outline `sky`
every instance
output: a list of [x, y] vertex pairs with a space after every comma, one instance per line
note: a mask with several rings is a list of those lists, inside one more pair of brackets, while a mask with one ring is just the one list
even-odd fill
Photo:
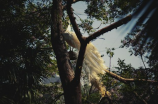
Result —
[[[114, 29], [111, 31], [104, 34], [94, 41], [91, 41], [98, 50], [101, 55], [104, 55], [103, 60], [104, 58], [105, 64], [108, 68], [109, 66], [110, 59], [106, 53], [106, 47], [109, 48], [115, 48], [114, 53], [114, 55], [112, 59], [111, 60], [111, 67], [116, 67], [117, 65], [118, 58], [122, 59], [120, 60], [125, 60], [126, 65], [127, 64], [131, 64], [133, 67], [137, 68], [142, 66], [143, 68], [143, 64], [141, 58], [137, 56], [137, 57], [133, 55], [131, 56], [130, 57], [129, 49], [125, 48], [119, 48], [121, 44], [121, 40], [123, 40], [125, 36], [129, 33], [132, 28], [132, 25], [136, 24], [137, 18], [135, 18], [133, 19], [125, 25], [125, 24], [121, 26], [116, 29]], [[86, 8], [86, 3], [82, 2], [78, 2], [72, 5], [72, 6], [74, 10], [74, 13], [78, 15], [79, 17], [85, 19], [86, 17], [86, 13], [85, 15], [84, 11]], [[100, 21], [96, 21], [93, 26], [95, 28], [97, 28], [100, 24], [101, 23]], [[106, 26], [110, 25], [111, 24], [107, 24], [105, 25], [101, 25], [100, 29]], [[82, 34], [85, 35], [86, 37], [86, 34]], [[141, 16], [141, 13], [140, 14]], [[129, 24], [131, 25], [128, 25]], [[102, 39], [103, 38], [105, 39]]]
[[[127, 64], [131, 64], [133, 68], [138, 68], [142, 66], [143, 68], [143, 64], [141, 58], [139, 57], [133, 56], [135, 55], [130, 56], [129, 49], [125, 48], [119, 48], [121, 44], [121, 40], [129, 33], [133, 26], [137, 21], [137, 20], [138, 19], [134, 18], [125, 25], [123, 25], [117, 28], [118, 29], [113, 29], [113, 30], [106, 33], [105, 33], [92, 42], [94, 45], [98, 50], [101, 55], [104, 55], [104, 57], [102, 57], [105, 62], [105, 64], [108, 68], [109, 67], [110, 59], [108, 55], [106, 53], [106, 48], [115, 48], [114, 53], [114, 55], [112, 59], [111, 60], [111, 70], [116, 70], [113, 68], [118, 66], [117, 63], [119, 57], [121, 60], [125, 60], [126, 65]], [[85, 15], [84, 11], [86, 8], [86, 4], [83, 2], [78, 2], [72, 5], [72, 6], [74, 10], [74, 13], [81, 17], [79, 18], [85, 19], [86, 17], [86, 13]], [[54, 77], [47, 78], [43, 78], [43, 84], [47, 84], [51, 82], [60, 82], [60, 78], [58, 74], [57, 76], [56, 73]], [[96, 21], [93, 26], [95, 28], [97, 28], [100, 24], [101, 23], [100, 21]], [[105, 25], [101, 25], [100, 29], [109, 25], [111, 24], [107, 24]], [[87, 34], [82, 34], [85, 36], [87, 36]], [[77, 15], [76, 18], [78, 18]], [[141, 13], [140, 14], [141, 16]], [[131, 25], [128, 25], [129, 24]]]

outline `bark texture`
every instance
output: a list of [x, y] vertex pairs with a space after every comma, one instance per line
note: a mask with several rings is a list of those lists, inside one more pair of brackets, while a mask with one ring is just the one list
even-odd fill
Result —
[[63, 15], [62, 6], [62, 1], [60, 0], [53, 0], [53, 4], [54, 4], [52, 7], [51, 17], [52, 21], [51, 30], [51, 40], [54, 52], [55, 52], [56, 57], [58, 66], [59, 74], [61, 79], [62, 85], [64, 92], [65, 104], [81, 104], [81, 90], [80, 81], [79, 83], [75, 83], [74, 78], [74, 72], [71, 66], [71, 65], [68, 52], [67, 52], [65, 43], [63, 38], [62, 33], [63, 28], [62, 27], [62, 13]]

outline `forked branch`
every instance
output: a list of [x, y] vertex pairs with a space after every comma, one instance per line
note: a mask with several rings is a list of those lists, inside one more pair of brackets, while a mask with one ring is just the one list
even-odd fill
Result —
[[75, 76], [73, 81], [75, 84], [79, 84], [80, 82], [81, 73], [83, 61], [84, 60], [84, 56], [87, 44], [84, 37], [83, 38], [79, 28], [78, 27], [77, 23], [76, 23], [74, 15], [72, 11], [71, 6], [73, 2], [73, 0], [68, 0], [67, 3], [67, 12], [69, 16], [71, 23], [76, 34], [80, 42], [80, 44], [81, 44], [79, 53], [77, 62], [76, 67]]
[[[73, 12], [71, 8], [71, 4], [73, 3], [73, 0], [68, 0], [67, 3], [67, 12], [69, 16], [71, 23], [76, 34], [79, 40], [81, 45], [80, 48], [79, 54], [76, 66], [75, 76], [74, 80], [78, 82], [77, 83], [79, 82], [81, 74], [82, 66], [83, 61], [86, 48], [87, 45], [91, 40], [96, 39], [96, 38], [104, 33], [105, 33], [122, 25], [127, 23], [127, 22], [131, 20], [132, 16], [130, 15], [129, 15], [126, 17], [120, 20], [119, 21], [112, 24], [99, 30], [88, 37], [83, 37], [77, 24], [75, 20], [75, 18]], [[135, 81], [145, 82], [154, 83], [152, 84], [158, 83], [157, 81], [150, 80], [140, 79], [132, 79], [124, 78], [114, 73], [109, 71], [110, 70], [105, 70], [105, 72], [111, 76], [111, 77], [116, 79], [120, 81], [121, 82], [125, 83], [130, 82], [137, 82]]]

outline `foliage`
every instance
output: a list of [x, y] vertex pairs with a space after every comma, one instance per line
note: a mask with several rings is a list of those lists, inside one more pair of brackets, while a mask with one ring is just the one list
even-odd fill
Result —
[[[85, 11], [86, 15], [87, 13], [87, 18], [85, 19], [80, 18], [78, 15], [75, 17], [78, 17], [80, 22], [78, 25], [78, 26], [82, 28], [85, 34], [86, 32], [90, 35], [91, 34], [96, 31], [96, 30], [100, 28], [101, 24], [105, 24], [114, 22], [116, 19], [117, 18], [121, 18], [125, 16], [130, 13], [132, 13], [137, 10], [140, 5], [141, 5], [143, 0], [127, 0], [129, 1], [125, 0], [85, 0], [87, 1], [83, 1], [87, 4], [87, 7]], [[100, 21], [101, 23], [99, 27], [95, 28], [92, 26], [95, 21]]]
[[89, 17], [90, 18], [94, 18], [98, 20], [105, 21], [110, 21], [108, 20], [112, 21], [111, 20], [113, 21], [114, 18], [119, 16], [124, 15], [130, 12], [134, 9], [136, 9], [137, 6], [139, 6], [142, 0], [127, 0], [129, 1], [125, 0], [94, 0], [90, 1], [88, 0], [87, 3], [88, 5], [86, 11], [85, 9], [85, 13], [87, 13]]
[[[39, 83], [41, 76], [48, 76], [52, 74], [52, 72], [57, 72], [57, 65], [54, 54], [51, 47], [50, 42], [50, 29], [51, 21], [50, 12], [51, 2], [48, 0], [43, 0], [37, 3], [27, 0], [0, 0], [0, 14], [1, 12], [0, 21], [0, 72], [0, 103], [3, 104], [9, 103], [12, 104], [37, 104], [59, 103], [63, 102], [62, 92], [61, 85], [57, 83], [53, 83], [49, 85], [40, 85]], [[147, 9], [145, 13], [140, 19], [131, 33], [122, 41], [123, 45], [127, 47], [131, 47], [130, 53], [142, 57], [146, 55], [148, 59], [148, 63], [150, 66], [150, 68], [143, 68], [135, 69], [130, 65], [125, 64], [125, 61], [120, 59], [118, 61], [118, 67], [115, 68], [118, 70], [113, 72], [125, 78], [147, 79], [156, 80], [158, 79], [158, 74], [157, 67], [158, 69], [157, 58], [157, 13], [158, 11], [155, 5], [158, 1], [154, 0], [148, 10]], [[116, 17], [120, 17], [125, 15], [131, 12], [135, 15], [139, 14], [142, 9], [149, 3], [149, 1], [143, 0], [91, 0], [86, 0], [87, 6], [85, 12], [88, 16], [88, 18], [84, 20], [80, 19], [81, 23], [79, 25], [83, 30], [89, 34], [97, 30], [92, 27], [94, 20], [98, 20], [104, 23], [110, 23], [114, 21]], [[157, 103], [158, 91], [157, 86], [148, 83], [142, 82], [123, 83], [116, 80], [112, 78], [107, 75], [102, 76], [102, 80], [107, 89], [111, 94], [111, 99], [113, 103], [117, 103], [124, 104], [128, 102], [132, 104], [137, 103], [137, 104], [146, 103], [155, 104]], [[92, 86], [84, 86], [82, 91], [83, 95], [82, 99], [84, 104], [92, 102], [98, 104], [101, 98], [97, 90]], [[64, 12], [62, 19], [64, 30], [67, 27], [69, 18], [68, 18], [66, 13]], [[113, 49], [108, 49], [107, 53], [111, 59], [114, 54]], [[147, 13], [151, 13], [150, 17], [144, 24], [144, 20], [145, 20], [149, 14]], [[105, 99], [102, 103], [108, 103], [107, 99]], [[68, 2], [63, 1], [63, 6]], [[67, 45], [67, 49], [69, 48]]]
[[106, 52], [109, 57], [112, 58], [114, 54], [115, 53], [111, 51], [116, 50], [113, 48], [111, 49], [109, 48], [108, 47]]
[[[83, 21], [81, 18], [81, 25], [78, 26], [82, 27], [89, 34], [89, 30], [93, 30], [94, 29], [90, 27], [89, 29], [87, 28], [93, 24], [95, 18], [96, 19], [102, 21], [113, 22], [114, 18], [123, 16], [129, 13], [130, 12], [136, 15], [144, 3], [145, 2], [149, 3], [148, 2], [144, 0], [131, 0], [127, 1], [123, 0], [112, 0], [114, 1], [108, 0], [95, 0], [91, 1], [86, 1], [88, 5], [88, 6], [85, 12], [88, 16], [87, 20]], [[120, 103], [126, 103], [128, 102], [132, 104], [135, 103], [147, 103], [145, 102], [152, 103], [157, 103], [157, 100], [155, 99], [157, 95], [157, 89], [155, 85], [152, 85], [148, 83], [143, 82], [139, 83], [138, 82], [128, 83], [124, 83], [117, 81], [112, 78], [108, 78], [110, 77], [106, 75], [104, 76], [103, 77], [103, 81], [108, 91], [113, 92], [112, 95], [112, 101]], [[152, 26], [148, 25], [146, 28], [142, 27], [139, 26], [139, 29], [137, 29], [127, 37], [126, 36], [126, 40], [122, 41], [127, 47], [134, 44], [137, 47], [131, 47], [136, 50], [131, 50], [131, 52], [135, 53], [140, 56], [144, 64], [144, 61], [142, 57], [145, 51], [149, 51], [153, 50], [153, 52], [156, 53], [156, 46], [155, 43], [157, 43], [157, 38], [150, 38], [149, 37], [149, 39], [145, 37], [146, 33], [144, 32], [148, 31], [149, 26], [152, 28]], [[158, 76], [156, 69], [155, 69], [157, 65], [157, 60], [152, 61], [154, 68], [147, 69], [146, 67], [137, 69], [133, 68], [130, 64], [126, 65], [124, 61], [119, 59], [118, 62], [119, 67], [117, 67], [118, 71], [114, 72], [117, 74], [125, 78], [146, 79], [158, 80], [157, 79], [157, 74]], [[113, 57], [113, 52], [109, 49], [107, 52], [110, 58]], [[144, 30], [142, 31], [143, 33], [138, 35], [138, 39], [135, 35], [135, 33], [140, 32], [140, 29]], [[154, 22], [155, 18], [151, 18], [148, 22], [150, 24]], [[149, 42], [146, 44], [152, 43], [149, 48], [148, 49], [149, 46], [145, 45], [144, 44], [145, 41]], [[154, 27], [156, 31], [157, 25], [156, 27], [157, 22], [156, 21]], [[154, 55], [151, 51], [148, 55]], [[157, 55], [157, 54], [155, 54], [155, 57], [152, 58], [156, 59]], [[156, 92], [148, 94], [148, 90], [150, 92]], [[143, 22], [140, 17], [139, 21]], [[84, 96], [85, 101], [88, 99]], [[158, 32], [154, 31], [154, 35]], [[141, 49], [143, 46], [144, 50], [142, 51]], [[150, 34], [152, 31], [150, 28]], [[152, 46], [155, 46], [154, 50]], [[129, 38], [131, 38], [132, 36], [133, 40]], [[156, 17], [156, 12], [155, 15], [154, 17]], [[151, 58], [148, 60], [151, 61]], [[142, 38], [144, 38], [144, 42]], [[152, 39], [154, 39], [155, 41], [153, 42], [154, 41]], [[155, 70], [154, 71], [154, 72], [151, 71]], [[152, 42], [150, 40], [151, 39]]]
[[[144, 0], [142, 4], [134, 14], [134, 16], [138, 16], [140, 12], [144, 11], [144, 12], [139, 18], [138, 22], [133, 27], [132, 31], [126, 36], [124, 40], [122, 40], [122, 46], [120, 47], [128, 47], [130, 48], [129, 53], [130, 51], [131, 55], [139, 56], [141, 59], [144, 65], [144, 68], [142, 68], [142, 67], [136, 70], [135, 71], [135, 77], [139, 78], [150, 79], [157, 81], [158, 76], [158, 72], [157, 68], [158, 68], [157, 64], [158, 60], [157, 55], [157, 32], [157, 20], [154, 18], [157, 18], [157, 13], [158, 11], [157, 6], [154, 5], [158, 2], [156, 0], [148, 1], [146, 1]], [[158, 88], [157, 90], [156, 85], [152, 85], [145, 83], [139, 83], [139, 84], [137, 83], [133, 89], [134, 89], [133, 95], [138, 97], [139, 99], [139, 101], [145, 101], [148, 103], [155, 104], [158, 102], [156, 98], [157, 98], [157, 94]], [[147, 63], [149, 67], [148, 69], [145, 64], [146, 63]], [[128, 87], [131, 89], [130, 86]], [[143, 92], [140, 91], [143, 90]], [[133, 84], [132, 86], [133, 87]], [[135, 90], [136, 89], [138, 90]], [[141, 96], [138, 96], [139, 95]]]
[[[157, 99], [158, 96], [157, 93], [158, 92], [157, 85], [152, 84], [145, 82], [136, 82], [138, 81], [133, 82], [129, 82], [123, 83], [117, 80], [112, 78], [107, 75], [102, 76], [102, 78], [104, 85], [106, 85], [106, 89], [111, 93], [111, 101], [115, 104], [126, 104], [128, 102], [130, 104], [136, 104], [134, 103], [140, 104], [147, 103], [152, 104], [156, 104], [158, 102]], [[148, 72], [149, 70], [142, 68], [136, 69], [131, 66], [131, 64], [125, 64], [124, 60], [118, 59], [118, 67], [116, 67], [117, 70], [112, 72], [125, 78], [145, 79], [153, 79], [151, 73]]]
[[63, 92], [61, 85], [61, 83], [50, 83], [48, 84], [42, 85], [44, 84], [42, 84], [38, 86], [39, 88], [39, 90], [37, 100], [37, 104], [59, 104], [64, 103]]
[[41, 8], [41, 7], [29, 2], [25, 0], [7, 0], [3, 1], [1, 0], [0, 5], [0, 11], [1, 15], [0, 20], [0, 50], [1, 48], [0, 55], [0, 71], [1, 69], [0, 78], [0, 103], [2, 104], [11, 103], [22, 104], [20, 103], [27, 104], [35, 102], [36, 102], [35, 98], [36, 99], [39, 82], [41, 76], [46, 76], [51, 73], [52, 73], [51, 70], [56, 70], [56, 61], [53, 61], [54, 59], [49, 58], [53, 56], [53, 54], [50, 49], [46, 49], [50, 47], [50, 33], [48, 29], [49, 29], [50, 17], [49, 13], [48, 8]]
[[82, 88], [82, 100], [83, 104], [87, 104], [92, 103], [97, 104], [101, 98], [101, 96], [99, 92], [93, 85], [85, 84]]
[[158, 40], [157, 35], [157, 24], [158, 22], [156, 18], [157, 18], [157, 14], [158, 12], [157, 6], [155, 4], [158, 2], [155, 0], [149, 1], [145, 1], [145, 0], [144, 1], [140, 7], [138, 9], [135, 14], [133, 15], [137, 17], [141, 11], [142, 12], [145, 8], [145, 11], [139, 18], [138, 22], [133, 27], [132, 31], [126, 36], [124, 40], [122, 40], [122, 47], [127, 46], [125, 47], [130, 47], [131, 56], [133, 53], [136, 56], [144, 57], [148, 60], [147, 62], [150, 67], [155, 66], [156, 66], [158, 62], [157, 51], [157, 44]]

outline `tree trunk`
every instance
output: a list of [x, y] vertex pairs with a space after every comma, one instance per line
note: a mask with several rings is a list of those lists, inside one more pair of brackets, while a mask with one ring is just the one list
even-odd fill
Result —
[[74, 77], [74, 72], [71, 66], [70, 60], [69, 57], [64, 40], [63, 41], [62, 30], [63, 30], [62, 25], [62, 15], [63, 13], [62, 8], [62, 4], [61, 0], [53, 0], [53, 4], [54, 4], [52, 8], [51, 16], [52, 21], [51, 26], [51, 41], [53, 48], [54, 51], [56, 56], [58, 67], [60, 77], [62, 84], [62, 85], [64, 92], [65, 104], [81, 104], [81, 88], [80, 83], [76, 83], [73, 81]]

